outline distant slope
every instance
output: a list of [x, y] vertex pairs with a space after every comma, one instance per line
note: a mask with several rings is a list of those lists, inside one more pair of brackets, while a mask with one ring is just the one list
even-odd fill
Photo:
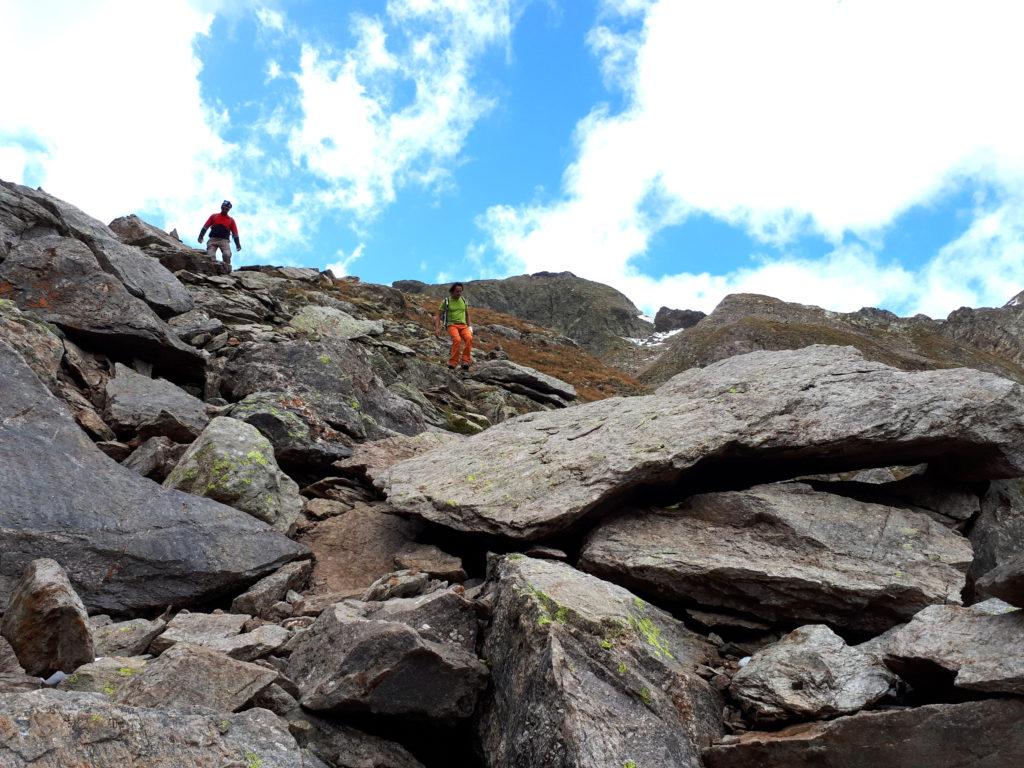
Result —
[[[471, 306], [485, 308], [515, 316], [539, 325], [558, 330], [604, 360], [632, 346], [623, 337], [635, 338], [648, 337], [653, 331], [653, 324], [640, 318], [640, 311], [625, 295], [606, 285], [580, 278], [569, 272], [557, 273], [542, 272], [496, 280], [466, 281], [465, 294]], [[449, 285], [432, 285], [412, 280], [394, 282], [392, 286], [410, 294], [424, 294], [441, 300], [447, 294]]]
[[751, 294], [728, 295], [708, 317], [672, 338], [667, 350], [639, 376], [648, 384], [662, 382], [681, 371], [752, 351], [794, 349], [814, 344], [851, 345], [861, 350], [868, 358], [908, 370], [959, 367], [969, 367], [992, 372], [1024, 382], [1024, 307], [958, 309], [943, 322], [922, 316], [903, 318], [884, 310], [866, 308], [852, 313], [836, 313], [812, 306], [784, 302], [771, 297]]

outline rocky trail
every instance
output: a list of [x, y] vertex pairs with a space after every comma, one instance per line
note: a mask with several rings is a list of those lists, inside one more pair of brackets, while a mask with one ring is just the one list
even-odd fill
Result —
[[[665, 310], [648, 329], [622, 294], [563, 273], [482, 282], [475, 306], [476, 362], [467, 373], [445, 369], [446, 343], [432, 334], [437, 288], [407, 281], [388, 288], [296, 267], [246, 267], [231, 273], [133, 215], [104, 224], [44, 192], [0, 183], [0, 768], [115, 766], [230, 768], [763, 768], [772, 766], [1010, 768], [1024, 760], [1024, 416], [1021, 309], [961, 310], [945, 322], [850, 315], [732, 296], [712, 315]], [[623, 338], [671, 332], [665, 352], [624, 353]], [[627, 372], [657, 354], [642, 383]], [[752, 337], [768, 315], [777, 333]]]

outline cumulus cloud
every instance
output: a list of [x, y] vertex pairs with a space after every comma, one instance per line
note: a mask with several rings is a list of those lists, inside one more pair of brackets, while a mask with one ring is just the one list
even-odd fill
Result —
[[[943, 0], [767, 3], [749, 0], [715, 2], [605, 0], [603, 17], [588, 39], [608, 82], [623, 88], [627, 106], [616, 113], [601, 105], [577, 125], [577, 157], [564, 173], [562, 198], [552, 203], [495, 206], [479, 222], [507, 270], [567, 269], [620, 287], [650, 311], [658, 294], [671, 306], [709, 307], [727, 291], [761, 289], [792, 300], [808, 299], [840, 310], [870, 303], [941, 313], [959, 303], [993, 302], [995, 291], [1014, 292], [1024, 276], [1013, 267], [1024, 207], [1013, 202], [980, 211], [971, 230], [916, 274], [880, 263], [870, 251], [847, 246], [851, 234], [871, 243], [884, 239], [886, 228], [903, 212], [970, 181], [994, 185], [1012, 202], [1024, 177], [1024, 101], [1012, 98], [1024, 60], [1017, 33], [1024, 21], [1024, 7], [1015, 2], [991, 0], [968, 4]], [[699, 211], [745, 229], [772, 253], [726, 275], [693, 275], [682, 262], [677, 276], [654, 281], [639, 274], [637, 264], [659, 230], [682, 222]], [[837, 249], [822, 262], [788, 257], [786, 246], [809, 232], [827, 237]], [[625, 23], [642, 15], [642, 28]]]
[[325, 269], [330, 270], [337, 277], [342, 277], [351, 274], [351, 265], [363, 255], [364, 248], [364, 244], [360, 243], [352, 252], [346, 255], [344, 250], [339, 249], [336, 255], [337, 260], [332, 263], [326, 265]]
[[393, 0], [387, 4], [387, 18], [356, 17], [351, 28], [358, 42], [353, 49], [340, 53], [308, 43], [303, 46], [299, 72], [294, 76], [300, 90], [301, 122], [291, 133], [289, 143], [295, 162], [302, 162], [327, 185], [319, 197], [322, 203], [349, 211], [363, 219], [371, 218], [396, 198], [396, 190], [407, 184], [435, 186], [445, 183], [471, 128], [492, 103], [472, 88], [473, 60], [489, 46], [506, 43], [513, 23], [508, 0]]
[[[23, 2], [0, 0], [0, 68], [6, 73], [0, 91], [8, 107], [0, 111], [0, 138], [16, 156], [20, 145], [28, 160], [21, 168], [4, 165], [2, 171], [21, 181], [32, 164], [36, 167], [35, 180], [55, 194], [73, 201], [87, 201], [91, 213], [107, 220], [125, 212], [150, 207], [163, 200], [188, 201], [200, 189], [232, 191], [229, 179], [217, 170], [218, 162], [232, 149], [215, 130], [216, 119], [202, 102], [197, 79], [201, 65], [192, 52], [192, 40], [208, 32], [212, 17], [185, 4], [106, 2], [88, 3]], [[160, 103], [170, 107], [162, 111], [143, 108]]]

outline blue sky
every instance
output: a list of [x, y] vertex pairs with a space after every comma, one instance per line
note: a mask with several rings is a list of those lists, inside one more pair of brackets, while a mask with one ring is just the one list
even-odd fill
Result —
[[870, 305], [940, 317], [962, 305], [999, 305], [1024, 288], [1024, 107], [1017, 95], [1024, 58], [1017, 36], [1024, 14], [1017, 2], [791, 0], [774, 4], [745, 0], [361, 0], [348, 2], [180, 0], [157, 3], [0, 0], [0, 66], [8, 73], [33, 61], [33, 75], [0, 81], [0, 98], [20, 109], [0, 112], [0, 178], [42, 186], [103, 220], [134, 212], [191, 240], [222, 197], [232, 198], [245, 247], [236, 262], [312, 265], [382, 283], [408, 278], [442, 281], [565, 269], [613, 285], [650, 313], [662, 305], [709, 310], [728, 292], [751, 291], [844, 311]]

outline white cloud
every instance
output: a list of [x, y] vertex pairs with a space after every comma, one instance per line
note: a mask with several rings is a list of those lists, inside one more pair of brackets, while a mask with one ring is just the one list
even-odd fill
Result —
[[473, 60], [490, 45], [506, 42], [512, 24], [508, 3], [485, 0], [392, 0], [387, 7], [387, 20], [355, 17], [352, 28], [358, 42], [355, 48], [340, 55], [308, 44], [303, 46], [297, 81], [300, 92], [302, 119], [289, 138], [294, 160], [303, 162], [329, 186], [320, 199], [326, 205], [343, 208], [366, 220], [395, 199], [397, 189], [410, 182], [428, 187], [444, 184], [472, 126], [492, 104], [472, 89]]
[[[0, 86], [3, 102], [17, 107], [0, 110], [0, 134], [28, 140], [42, 148], [35, 158], [41, 167], [42, 185], [52, 193], [87, 206], [90, 212], [105, 220], [170, 199], [178, 204], [194, 199], [198, 190], [214, 190], [213, 196], [232, 194], [231, 179], [215, 169], [231, 148], [218, 135], [200, 97], [198, 80], [200, 64], [192, 52], [192, 40], [208, 31], [212, 17], [185, 4], [106, 2], [84, 3], [26, 2], [0, 0], [0, 70], [7, 73]], [[147, 107], [158, 104], [169, 105], [158, 117]], [[142, 30], [159, 30], [159, 34], [146, 34]]]
[[[714, 2], [605, 0], [602, 20], [588, 38], [608, 81], [624, 87], [628, 105], [618, 114], [599, 106], [577, 126], [577, 158], [564, 172], [562, 198], [554, 203], [495, 206], [479, 221], [508, 271], [567, 270], [620, 287], [649, 310], [656, 292], [671, 306], [707, 307], [727, 291], [761, 289], [786, 298], [848, 309], [861, 302], [945, 312], [958, 303], [990, 303], [1002, 280], [1018, 280], [1000, 289], [1012, 296], [1024, 277], [1013, 268], [1024, 205], [980, 212], [975, 228], [916, 274], [880, 264], [869, 252], [840, 246], [848, 232], [875, 243], [899, 214], [969, 180], [994, 185], [1012, 197], [1024, 179], [1024, 101], [1014, 97], [1024, 62], [1018, 31], [1024, 26], [1024, 6], [1016, 2], [989, 0], [968, 4], [947, 0], [768, 3], [752, 0]], [[679, 275], [657, 281], [638, 276], [638, 263], [657, 231], [700, 211], [743, 228], [762, 241], [781, 249], [797, 235], [815, 231], [836, 242], [838, 250], [821, 263], [780, 256], [725, 275], [694, 275], [680, 262]], [[615, 13], [633, 16], [644, 11], [642, 35], [616, 28]], [[985, 221], [998, 232], [989, 236], [974, 231]]]
[[256, 17], [260, 25], [268, 29], [280, 32], [284, 30], [285, 26], [285, 20], [283, 14], [272, 9], [264, 8], [259, 8], [256, 12]]
[[352, 264], [358, 260], [363, 255], [365, 244], [361, 242], [350, 254], [346, 255], [343, 249], [339, 249], [336, 255], [337, 260], [332, 263], [326, 265], [325, 269], [331, 270], [336, 277], [341, 277], [351, 274], [351, 270]]

